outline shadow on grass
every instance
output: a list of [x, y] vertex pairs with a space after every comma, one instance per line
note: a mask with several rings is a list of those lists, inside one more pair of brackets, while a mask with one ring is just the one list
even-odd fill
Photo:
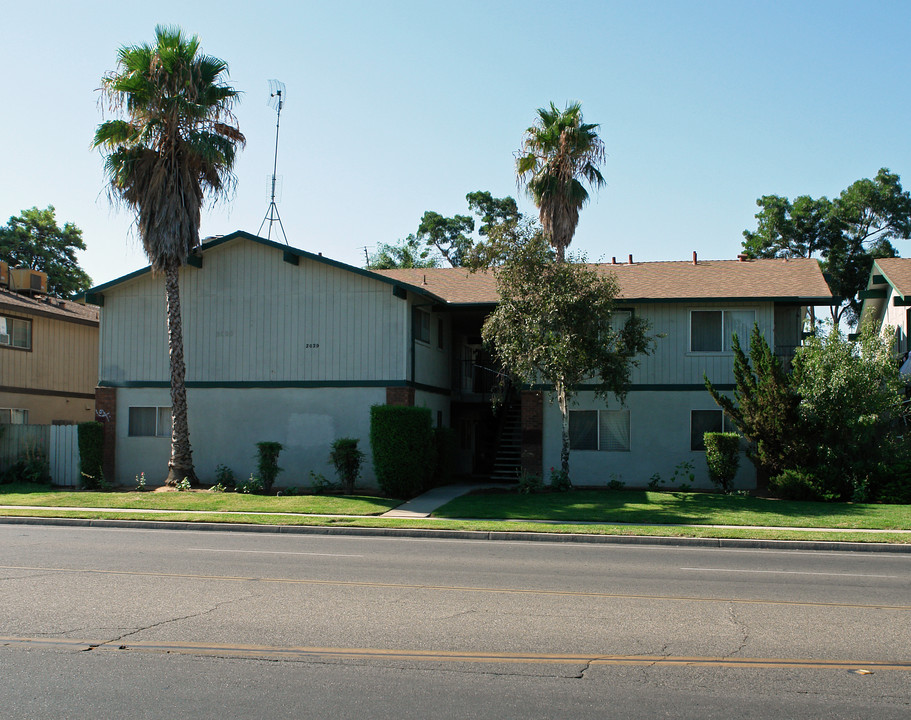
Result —
[[[804, 525], [815, 526], [853, 526], [858, 520], [870, 520], [874, 525], [903, 526], [911, 525], [911, 513], [907, 506], [862, 505], [779, 500], [707, 493], [686, 493], [675, 491], [577, 489], [570, 492], [527, 495], [507, 492], [480, 496], [469, 495], [458, 498], [434, 513], [438, 517], [456, 517], [546, 520], [561, 522], [581, 521], [609, 523], [662, 524]], [[896, 522], [895, 517], [905, 515]]]

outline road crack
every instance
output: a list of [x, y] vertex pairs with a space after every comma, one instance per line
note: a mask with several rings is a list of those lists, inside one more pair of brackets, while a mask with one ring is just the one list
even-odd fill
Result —
[[[86, 650], [91, 650], [95, 648], [120, 643], [125, 639], [142, 632], [173, 623], [205, 616], [214, 612], [226, 605], [230, 605], [235, 603], [252, 599], [255, 595], [251, 594], [246, 596], [220, 602], [207, 609], [197, 612], [178, 617], [169, 618], [141, 627], [134, 629], [119, 636], [100, 643], [96, 643], [89, 646]], [[126, 649], [126, 645], [121, 645], [119, 649]]]
[[729, 607], [729, 621], [733, 624], [735, 628], [740, 630], [742, 634], [739, 646], [732, 652], [725, 656], [727, 657], [732, 657], [740, 654], [749, 642], [749, 634], [748, 629], [744, 623], [739, 620], [735, 611], [735, 607], [732, 603]]

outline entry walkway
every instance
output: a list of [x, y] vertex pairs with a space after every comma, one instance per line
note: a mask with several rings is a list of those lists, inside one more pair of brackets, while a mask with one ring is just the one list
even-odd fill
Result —
[[482, 484], [460, 483], [434, 488], [391, 510], [379, 516], [387, 518], [428, 518], [432, 512], [443, 505], [456, 498], [479, 489], [508, 489], [511, 485], [492, 483]]

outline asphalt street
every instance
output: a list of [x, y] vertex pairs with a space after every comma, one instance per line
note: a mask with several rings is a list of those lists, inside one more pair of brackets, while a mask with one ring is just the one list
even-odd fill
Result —
[[824, 552], [461, 540], [0, 525], [0, 672], [4, 718], [122, 717], [548, 718], [667, 717], [908, 718], [911, 714], [911, 558], [905, 554]]

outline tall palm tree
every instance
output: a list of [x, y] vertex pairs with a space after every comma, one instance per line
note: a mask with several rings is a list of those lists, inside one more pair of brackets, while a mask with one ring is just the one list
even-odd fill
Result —
[[155, 44], [123, 46], [119, 51], [117, 69], [103, 76], [101, 92], [108, 109], [123, 118], [103, 122], [96, 130], [93, 146], [103, 151], [111, 201], [122, 202], [136, 213], [138, 234], [153, 271], [164, 275], [166, 297], [172, 408], [171, 452], [167, 482], [174, 485], [185, 477], [196, 481], [189, 438], [178, 270], [186, 263], [188, 253], [199, 245], [200, 209], [207, 193], [217, 199], [231, 193], [235, 180], [232, 172], [237, 146], [246, 142], [231, 111], [240, 94], [225, 81], [229, 68], [223, 60], [200, 54], [198, 36], [187, 37], [179, 28], [157, 26]]
[[522, 147], [517, 154], [517, 174], [520, 185], [524, 185], [538, 208], [540, 220], [546, 236], [556, 251], [558, 261], [564, 261], [566, 247], [571, 243], [579, 218], [579, 212], [589, 197], [583, 181], [596, 188], [605, 184], [599, 168], [604, 159], [604, 146], [597, 133], [599, 125], [583, 123], [581, 103], [572, 103], [562, 112], [551, 102], [549, 108], [539, 108], [537, 122], [526, 131]]

